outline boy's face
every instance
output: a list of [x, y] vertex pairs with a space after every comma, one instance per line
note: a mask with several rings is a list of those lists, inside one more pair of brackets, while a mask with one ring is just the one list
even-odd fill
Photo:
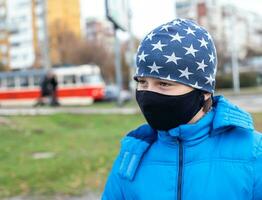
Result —
[[173, 81], [163, 80], [154, 78], [146, 77], [138, 77], [137, 80], [137, 90], [146, 90], [155, 92], [167, 95], [181, 95], [192, 91], [193, 89], [192, 87]]

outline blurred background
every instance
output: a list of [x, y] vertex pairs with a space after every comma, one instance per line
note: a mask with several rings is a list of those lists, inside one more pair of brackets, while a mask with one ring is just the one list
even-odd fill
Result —
[[135, 72], [135, 54], [139, 43], [150, 30], [161, 24], [172, 20], [177, 17], [192, 19], [196, 21], [210, 32], [216, 44], [218, 56], [218, 63], [216, 87], [216, 95], [223, 95], [234, 103], [252, 114], [256, 128], [262, 132], [262, 0], [254, 0], [131, 0], [0, 0], [0, 163], [0, 199], [25, 200], [40, 199], [99, 199], [109, 172], [115, 157], [118, 153], [121, 138], [129, 131], [145, 122], [134, 99], [135, 84], [132, 77]]

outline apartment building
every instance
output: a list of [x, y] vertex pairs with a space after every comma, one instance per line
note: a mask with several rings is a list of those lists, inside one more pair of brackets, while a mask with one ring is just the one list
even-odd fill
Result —
[[[59, 61], [59, 54], [57, 48], [58, 43], [57, 38], [58, 34], [64, 31], [69, 31], [75, 34], [76, 38], [81, 36], [80, 15], [80, 4], [79, 0], [0, 0], [0, 62], [7, 68], [14, 70], [35, 67], [39, 67], [43, 66], [43, 50], [48, 43], [48, 53], [51, 64], [57, 64]], [[45, 42], [45, 34], [47, 33], [47, 42]]]

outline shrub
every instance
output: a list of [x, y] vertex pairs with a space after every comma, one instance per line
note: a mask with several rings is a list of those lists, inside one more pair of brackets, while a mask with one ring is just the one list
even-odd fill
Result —
[[[259, 80], [259, 74], [256, 72], [242, 72], [244, 73], [240, 73], [240, 87], [251, 87], [258, 86]], [[232, 74], [225, 74], [221, 75], [217, 75], [216, 78], [216, 88], [220, 89], [221, 88], [232, 88], [233, 86], [233, 81]]]

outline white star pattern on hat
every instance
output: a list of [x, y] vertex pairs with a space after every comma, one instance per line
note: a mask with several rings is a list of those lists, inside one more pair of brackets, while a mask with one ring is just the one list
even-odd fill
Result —
[[186, 37], [180, 36], [177, 32], [176, 35], [170, 35], [172, 34], [168, 35], [172, 37], [171, 41], [179, 41], [181, 44], [182, 41], [180, 40]]
[[189, 47], [185, 47], [183, 48], [187, 50], [187, 53], [186, 51], [185, 55], [190, 54], [194, 56], [195, 58], [195, 53], [199, 50], [194, 49], [193, 45], [191, 44], [192, 45], [188, 48]]
[[205, 67], [209, 66], [204, 63], [204, 59], [200, 62], [196, 62], [198, 65], [197, 71], [198, 70], [200, 69], [204, 71], [203, 72], [205, 71]]
[[165, 30], [168, 32], [168, 28], [171, 27], [171, 26], [167, 24], [168, 25], [163, 25], [161, 29], [160, 30], [160, 31]]
[[188, 20], [181, 18], [177, 20], [180, 20], [182, 22], [186, 22]]
[[144, 50], [139, 56], [138, 54], [139, 60], [140, 63], [143, 59], [144, 62], [146, 62], [145, 57], [149, 55], [148, 54], [144, 54]]
[[187, 31], [187, 34], [191, 34], [195, 36], [195, 31], [193, 30], [189, 27], [188, 28], [183, 30]]
[[180, 57], [176, 57], [175, 53], [173, 52], [171, 56], [165, 55], [164, 56], [169, 59], [166, 61], [166, 63], [171, 62], [175, 62], [173, 63], [177, 64], [177, 60], [182, 59]]
[[214, 80], [211, 74], [210, 73], [209, 77], [205, 77], [207, 80], [205, 84], [209, 84], [208, 83], [212, 86], [212, 84]]
[[166, 78], [168, 80], [172, 80], [169, 74]]
[[201, 29], [201, 27], [195, 24], [192, 25], [197, 29]]
[[207, 32], [205, 33], [210, 41], [211, 39], [212, 41], [212, 39], [211, 35]]
[[154, 72], [154, 71], [158, 73], [159, 74], [158, 68], [159, 69], [164, 68], [160, 66], [157, 66], [155, 62], [154, 62], [152, 66], [146, 66], [149, 67], [151, 69], [150, 73]]
[[214, 58], [213, 52], [210, 54], [208, 54], [210, 58], [209, 62], [215, 63], [214, 62], [215, 56]]
[[176, 20], [174, 20], [173, 23], [173, 25], [180, 25], [182, 23], [180, 21]]
[[203, 36], [201, 40], [198, 39], [198, 40], [201, 44], [200, 47], [204, 46], [207, 50], [207, 46], [208, 42], [204, 40], [206, 39], [203, 38]]
[[194, 85], [192, 84], [189, 85], [194, 88], [201, 89], [202, 87], [198, 85], [198, 84], [197, 80]]
[[151, 41], [153, 36], [155, 35], [152, 31], [149, 35], [148, 33], [146, 40], [150, 40]]
[[178, 70], [182, 73], [181, 74], [179, 77], [186, 77], [189, 81], [189, 75], [190, 75], [194, 74], [188, 71], [188, 67], [187, 66], [185, 70]]
[[158, 50], [163, 51], [162, 48], [163, 47], [168, 45], [163, 44], [162, 45], [160, 40], [159, 39], [158, 43], [154, 44], [152, 44], [153, 48], [152, 51], [156, 49], [160, 49]]

